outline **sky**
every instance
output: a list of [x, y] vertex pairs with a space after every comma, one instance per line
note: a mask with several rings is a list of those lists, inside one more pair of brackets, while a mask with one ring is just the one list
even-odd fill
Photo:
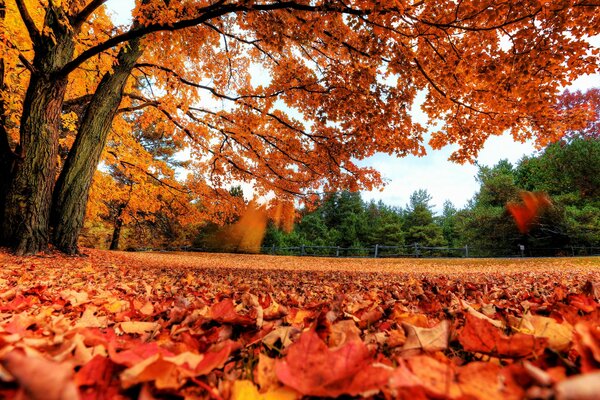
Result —
[[[477, 191], [479, 186], [476, 180], [477, 166], [470, 164], [458, 164], [447, 161], [454, 148], [449, 146], [439, 150], [433, 150], [427, 146], [428, 154], [423, 157], [408, 156], [400, 158], [383, 154], [378, 154], [360, 162], [359, 165], [370, 166], [379, 171], [387, 182], [384, 189], [361, 193], [364, 200], [382, 200], [386, 205], [404, 207], [408, 204], [410, 195], [416, 190], [426, 189], [432, 198], [431, 204], [435, 212], [440, 213], [445, 201], [449, 200], [458, 208], [464, 207]], [[492, 166], [503, 158], [515, 163], [525, 156], [534, 154], [536, 150], [532, 142], [520, 143], [514, 141], [509, 134], [489, 138], [476, 160], [478, 164]], [[132, 0], [109, 0], [106, 4], [114, 22], [118, 24], [129, 24], [131, 16]], [[579, 78], [568, 89], [573, 90], [585, 90], [594, 86], [600, 86], [600, 73]], [[424, 117], [417, 108], [413, 117], [424, 123]], [[600, 37], [595, 37], [593, 43], [600, 48]], [[252, 189], [246, 186], [244, 194], [249, 195]]]

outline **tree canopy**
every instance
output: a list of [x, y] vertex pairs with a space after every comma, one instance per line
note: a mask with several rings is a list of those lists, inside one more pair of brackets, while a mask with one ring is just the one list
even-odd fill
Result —
[[[241, 1], [137, 0], [130, 27], [115, 27], [106, 14], [103, 0], [19, 1], [2, 2], [0, 40], [2, 54], [0, 160], [2, 242], [14, 246], [18, 254], [40, 252], [51, 242], [64, 252], [75, 253], [90, 190], [99, 162], [127, 164], [163, 187], [173, 187], [193, 197], [203, 212], [221, 217], [229, 210], [231, 182], [251, 182], [259, 195], [275, 192], [280, 202], [322, 191], [367, 188], [382, 184], [378, 173], [355, 162], [378, 152], [400, 155], [424, 153], [424, 132], [434, 129], [430, 143], [436, 149], [451, 143], [460, 145], [451, 158], [458, 161], [473, 160], [487, 138], [509, 130], [517, 141], [533, 137], [541, 147], [586, 124], [593, 112], [586, 102], [560, 106], [560, 89], [581, 75], [598, 72], [599, 54], [586, 39], [599, 33], [598, 5], [579, 1], [509, 3], [492, 1], [371, 2], [367, 1]], [[188, 166], [192, 173], [184, 188], [172, 182], [173, 170], [133, 127], [153, 130], [179, 150], [187, 149], [194, 159]], [[425, 90], [423, 109], [431, 122], [427, 127], [413, 120], [410, 111], [416, 95]], [[263, 82], [252, 78], [258, 69], [266, 77]]]

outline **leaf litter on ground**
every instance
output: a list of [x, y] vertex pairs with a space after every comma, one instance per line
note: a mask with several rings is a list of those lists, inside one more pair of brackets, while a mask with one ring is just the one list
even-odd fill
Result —
[[6, 249], [0, 252], [0, 398], [71, 399], [143, 398], [148, 399], [283, 399], [351, 397], [381, 399], [397, 398], [438, 399], [592, 399], [599, 389], [600, 359], [600, 258], [475, 260], [371, 259], [334, 259], [215, 254], [127, 253], [86, 250], [87, 257], [68, 257], [55, 253], [34, 257], [13, 257]]

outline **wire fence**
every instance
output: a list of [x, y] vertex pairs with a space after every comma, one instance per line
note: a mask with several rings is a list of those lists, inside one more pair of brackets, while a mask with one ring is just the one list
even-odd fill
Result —
[[481, 248], [465, 246], [456, 248], [450, 247], [428, 247], [415, 244], [407, 246], [389, 246], [377, 245], [370, 247], [311, 246], [305, 245], [289, 247], [266, 246], [261, 248], [261, 254], [323, 257], [388, 258], [473, 258], [496, 257], [565, 257], [600, 256], [600, 247], [588, 246], [575, 246], [548, 248], [539, 248], [520, 246], [513, 250], [494, 248]]

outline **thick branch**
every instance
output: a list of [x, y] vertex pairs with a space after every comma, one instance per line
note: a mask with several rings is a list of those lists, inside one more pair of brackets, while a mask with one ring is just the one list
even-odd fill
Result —
[[195, 26], [210, 20], [216, 18], [232, 13], [258, 11], [269, 11], [286, 9], [310, 12], [335, 12], [344, 14], [359, 15], [365, 15], [371, 12], [367, 10], [356, 10], [348, 7], [335, 5], [331, 4], [316, 6], [301, 4], [292, 1], [278, 2], [266, 4], [249, 5], [241, 4], [227, 4], [223, 5], [219, 3], [205, 7], [199, 10], [199, 16], [170, 23], [153, 23], [143, 26], [135, 27], [102, 43], [83, 52], [77, 57], [66, 65], [59, 73], [67, 75], [87, 60], [111, 48], [128, 41], [145, 36], [151, 33], [163, 31], [175, 31]]
[[89, 4], [82, 9], [78, 14], [72, 17], [71, 24], [75, 30], [79, 30], [81, 26], [95, 11], [108, 0], [92, 0]]
[[41, 34], [37, 28], [23, 0], [15, 0], [18, 9], [21, 17], [25, 25], [31, 39], [35, 48], [40, 42], [41, 38]]

